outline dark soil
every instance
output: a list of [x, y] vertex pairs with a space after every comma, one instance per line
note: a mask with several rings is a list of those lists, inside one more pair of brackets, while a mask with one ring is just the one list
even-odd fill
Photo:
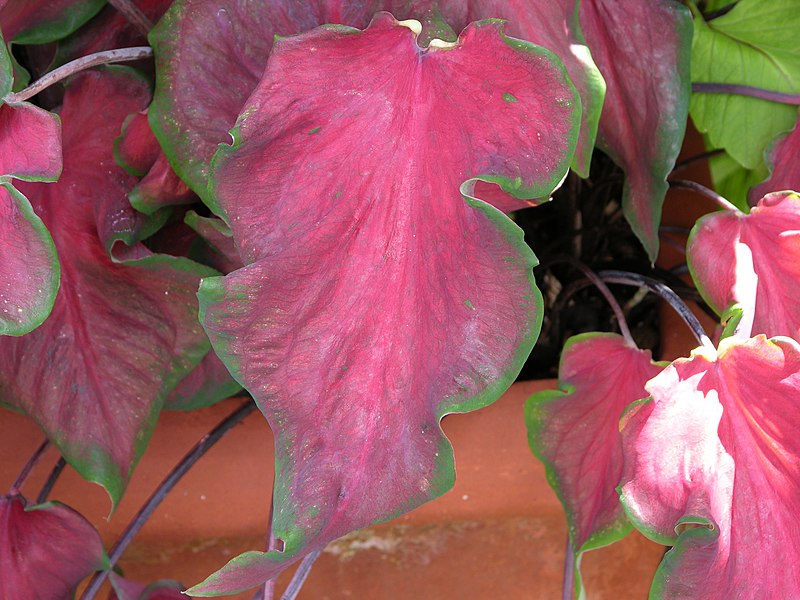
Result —
[[[573, 335], [593, 331], [619, 332], [615, 318], [607, 302], [581, 271], [565, 259], [577, 259], [595, 272], [610, 269], [631, 271], [665, 279], [652, 269], [647, 255], [622, 214], [621, 202], [624, 174], [610, 159], [599, 151], [595, 151], [589, 179], [583, 180], [571, 173], [549, 203], [515, 213], [514, 219], [525, 233], [525, 238], [539, 259], [540, 264], [534, 271], [537, 283], [544, 297], [545, 312], [541, 334], [518, 379], [522, 380], [557, 377], [559, 359], [564, 342]], [[651, 294], [637, 294], [637, 288], [615, 285], [609, 285], [622, 308], [633, 336], [640, 348], [651, 349], [657, 358], [659, 341], [658, 298]]]

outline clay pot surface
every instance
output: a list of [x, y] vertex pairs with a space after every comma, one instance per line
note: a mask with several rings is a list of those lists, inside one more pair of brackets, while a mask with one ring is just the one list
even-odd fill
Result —
[[[563, 509], [546, 481], [544, 469], [529, 451], [523, 416], [524, 401], [533, 393], [556, 385], [551, 381], [517, 383], [492, 406], [467, 414], [446, 416], [442, 427], [455, 448], [457, 479], [455, 487], [443, 496], [391, 522], [361, 530], [329, 545], [316, 563], [300, 596], [302, 600], [386, 599], [460, 600], [554, 598], [561, 597], [562, 563], [567, 533]], [[254, 413], [219, 442], [173, 490], [119, 562], [127, 577], [143, 583], [166, 578], [193, 585], [243, 551], [263, 548], [273, 472], [272, 435], [261, 413]], [[50, 496], [74, 507], [96, 525], [109, 549], [136, 511], [171, 468], [195, 442], [244, 400], [232, 399], [198, 412], [163, 412], [152, 439], [115, 514], [106, 521], [110, 504], [105, 492], [67, 468]], [[644, 598], [664, 548], [634, 533], [618, 544], [585, 554], [582, 568], [590, 599]], [[43, 437], [34, 423], [24, 416], [4, 410], [0, 414], [0, 484], [7, 488]], [[50, 449], [23, 489], [34, 498], [57, 456]], [[280, 592], [291, 576], [290, 570], [277, 583]], [[251, 599], [253, 591], [233, 597]]]

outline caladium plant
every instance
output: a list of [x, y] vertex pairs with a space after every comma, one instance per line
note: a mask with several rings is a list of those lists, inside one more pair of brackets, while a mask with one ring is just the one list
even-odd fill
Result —
[[[135, 0], [0, 1], [0, 306], [0, 403], [30, 415], [70, 465], [119, 503], [162, 409], [192, 410], [244, 391], [251, 396], [180, 464], [107, 556], [92, 525], [67, 506], [47, 502], [47, 489], [29, 509], [21, 489], [33, 459], [0, 502], [0, 586], [7, 597], [71, 597], [82, 578], [94, 574], [82, 597], [91, 600], [109, 577], [117, 598], [179, 597], [177, 582], [132, 582], [111, 571], [143, 521], [191, 464], [249, 411], [260, 409], [276, 436], [275, 483], [267, 545], [235, 558], [187, 592], [198, 597], [230, 594], [265, 584], [297, 560], [305, 563], [288, 594], [296, 594], [306, 569], [327, 543], [358, 528], [399, 515], [450, 490], [455, 476], [453, 451], [439, 424], [444, 415], [478, 409], [496, 400], [518, 376], [546, 323], [546, 344], [561, 345], [554, 324], [565, 314], [593, 311], [578, 303], [581, 278], [566, 286], [557, 263], [571, 263], [606, 296], [621, 336], [574, 323], [561, 353], [558, 390], [533, 396], [525, 408], [530, 440], [565, 508], [569, 529], [564, 598], [590, 595], [579, 574], [582, 554], [637, 530], [671, 547], [653, 580], [652, 597], [790, 597], [798, 587], [798, 530], [792, 518], [798, 483], [797, 419], [800, 259], [795, 132], [774, 139], [788, 127], [735, 131], [752, 101], [780, 103], [781, 124], [792, 116], [800, 57], [783, 47], [764, 47], [786, 76], [774, 90], [748, 87], [707, 58], [710, 38], [729, 35], [728, 45], [746, 44], [765, 8], [743, 1], [731, 10], [667, 0], [525, 2], [482, 0]], [[749, 190], [752, 211], [692, 182], [677, 182], [712, 196], [725, 210], [700, 219], [689, 237], [686, 262], [700, 296], [723, 321], [721, 339], [712, 342], [680, 299], [655, 277], [662, 206], [685, 130], [691, 97], [696, 124], [736, 160], [753, 169], [765, 148], [770, 177]], [[658, 291], [684, 315], [701, 345], [688, 358], [658, 363], [626, 325], [640, 294], [621, 305], [603, 281]], [[543, 220], [551, 200], [572, 205], [564, 232]], [[594, 234], [603, 218], [620, 224], [626, 218], [624, 253], [615, 255], [619, 229]], [[788, 553], [792, 566], [771, 578], [767, 565]], [[711, 109], [719, 103], [743, 108], [729, 121]], [[594, 271], [635, 260], [639, 272]]]

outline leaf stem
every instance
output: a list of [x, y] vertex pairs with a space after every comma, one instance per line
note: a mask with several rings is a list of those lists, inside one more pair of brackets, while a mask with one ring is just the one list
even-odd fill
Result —
[[311, 552], [303, 558], [299, 566], [282, 597], [281, 600], [295, 600], [307, 578], [314, 563], [321, 553], [322, 549]]
[[670, 187], [677, 188], [688, 189], [704, 196], [712, 200], [724, 209], [736, 212], [741, 214], [742, 211], [722, 196], [714, 191], [699, 183], [688, 180], [670, 180], [669, 183]]
[[582, 272], [600, 292], [604, 297], [615, 315], [620, 332], [628, 345], [633, 348], [639, 348], [633, 339], [623, 311], [613, 294], [603, 280], [583, 262], [569, 255], [558, 255], [548, 262], [550, 264], [564, 262], [569, 264]]
[[49, 446], [49, 441], [46, 437], [43, 442], [39, 445], [30, 458], [23, 467], [20, 473], [12, 485], [8, 493], [11, 496], [18, 495], [20, 490], [33, 468], [43, 455]]
[[114, 7], [118, 11], [146, 37], [154, 25], [147, 16], [130, 0], [108, 0], [108, 3]]
[[29, 99], [50, 86], [78, 72], [92, 67], [111, 63], [132, 61], [152, 57], [154, 51], [148, 46], [117, 49], [99, 52], [78, 58], [63, 65], [46, 74], [26, 88], [16, 93], [10, 93], [3, 98], [4, 102], [11, 104], [19, 103]]
[[800, 95], [774, 91], [748, 85], [708, 82], [692, 82], [692, 93], [699, 93], [733, 94], [751, 97], [772, 102], [797, 106], [800, 105]]
[[131, 521], [109, 554], [109, 569], [96, 573], [88, 585], [81, 599], [90, 600], [94, 598], [110, 572], [141, 528], [172, 489], [197, 461], [230, 430], [256, 409], [256, 405], [252, 400], [248, 400], [226, 417], [213, 429], [199, 440], [196, 444], [181, 460], [165, 478]]
[[575, 558], [574, 551], [569, 534], [568, 534], [565, 552], [562, 595], [562, 600], [574, 600], [575, 590], [574, 591], [575, 575]]
[[674, 291], [664, 284], [654, 279], [636, 273], [623, 271], [608, 270], [597, 273], [599, 277], [607, 282], [640, 287], [643, 286], [655, 293], [670, 304], [675, 311], [679, 314], [695, 336], [699, 344], [714, 351], [716, 350], [696, 316]]
[[710, 150], [686, 158], [678, 162], [673, 169], [672, 174], [680, 171], [690, 166], [695, 163], [715, 157], [724, 153], [724, 149], [719, 148]]
[[61, 455], [51, 471], [36, 500], [37, 504], [41, 504], [46, 501], [55, 484], [66, 465], [66, 460]]

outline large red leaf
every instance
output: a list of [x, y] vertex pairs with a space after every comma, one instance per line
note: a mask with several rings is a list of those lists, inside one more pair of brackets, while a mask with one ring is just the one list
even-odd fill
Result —
[[800, 345], [792, 339], [758, 337], [742, 341], [731, 338], [723, 340], [717, 353], [697, 349], [690, 358], [677, 360], [645, 386], [653, 398], [630, 412], [622, 433], [626, 468], [620, 488], [622, 501], [634, 525], [654, 540], [674, 547], [663, 560], [652, 587], [651, 598], [722, 599], [795, 598], [800, 587], [800, 449]]
[[647, 396], [645, 384], [665, 367], [651, 361], [650, 352], [629, 346], [621, 336], [615, 334], [589, 333], [568, 339], [561, 356], [558, 390], [543, 391], [531, 397], [526, 406], [526, 418], [531, 448], [546, 466], [549, 480], [563, 504], [568, 520], [571, 544], [576, 556], [576, 591], [579, 597], [584, 597], [579, 569], [583, 552], [610, 544], [627, 535], [631, 528], [620, 504], [616, 488], [621, 479], [623, 463], [621, 441], [619, 434], [619, 417], [629, 404]]
[[[582, 124], [573, 166], [582, 175], [587, 175], [603, 98], [604, 83], [582, 39], [577, 19], [576, 2], [572, 0], [530, 3], [487, 0], [362, 0], [347, 2], [339, 0], [315, 0], [300, 7], [290, 0], [255, 3], [238, 0], [178, 0], [149, 37], [155, 49], [159, 82], [150, 116], [153, 127], [175, 170], [202, 197], [206, 193], [209, 163], [218, 144], [228, 140], [228, 132], [263, 71], [275, 34], [285, 35], [305, 31], [325, 23], [339, 23], [363, 28], [375, 11], [383, 9], [393, 10], [399, 18], [422, 18], [428, 11], [441, 9], [449, 25], [460, 30], [471, 21], [492, 17], [509, 18], [507, 33], [555, 50], [565, 61], [568, 72], [578, 87], [583, 105]], [[533, 205], [530, 201], [520, 200], [479, 182], [476, 195], [505, 212]], [[208, 54], [208, 48], [224, 49]]]
[[233, 374], [253, 395], [276, 432], [277, 471], [273, 531], [285, 544], [284, 552], [243, 554], [189, 593], [213, 595], [251, 587], [275, 575], [291, 561], [349, 531], [408, 510], [448, 490], [454, 480], [452, 451], [438, 424], [444, 414], [474, 409], [494, 401], [514, 379], [537, 337], [541, 321], [541, 298], [530, 273], [536, 261], [515, 225], [492, 206], [460, 196], [459, 184], [480, 175], [526, 197], [546, 196], [567, 171], [579, 126], [578, 99], [560, 64], [547, 50], [502, 36], [500, 22], [486, 21], [467, 27], [456, 44], [421, 49], [416, 42], [417, 22], [402, 24], [382, 12], [365, 31], [331, 26], [276, 42], [265, 74], [236, 124], [233, 147], [221, 146], [213, 162], [212, 191], [231, 228], [246, 266], [224, 278], [205, 279], [200, 290], [201, 318], [216, 350]]
[[769, 149], [766, 156], [766, 161], [770, 168], [770, 176], [767, 180], [751, 189], [748, 194], [748, 198], [752, 204], [769, 193], [787, 190], [800, 190], [800, 162], [798, 158], [800, 154], [800, 127], [797, 123], [792, 132], [773, 144]]
[[66, 600], [73, 597], [77, 585], [93, 572], [107, 567], [108, 561], [99, 535], [95, 528], [78, 513], [66, 506], [55, 502], [26, 507], [26, 502], [20, 495], [0, 497], [0, 597], [7, 599], [37, 599]]
[[605, 79], [607, 88], [598, 134], [599, 144], [627, 174], [623, 194], [623, 209], [627, 219], [653, 262], [658, 252], [659, 243], [658, 234], [662, 207], [667, 188], [666, 177], [671, 172], [682, 144], [687, 117], [690, 92], [689, 64], [692, 34], [692, 18], [687, 8], [674, 0], [583, 0], [580, 4], [580, 23], [593, 57]]
[[687, 248], [687, 261], [696, 285], [706, 301], [718, 314], [722, 314], [735, 304], [741, 304], [752, 321], [752, 334], [763, 333], [769, 336], [783, 335], [800, 339], [800, 305], [797, 300], [800, 295], [800, 197], [795, 193], [783, 192], [766, 195], [748, 215], [737, 211], [721, 211], [705, 216], [697, 222], [690, 235]]
[[137, 459], [146, 445], [165, 396], [204, 356], [209, 345], [196, 319], [197, 305], [193, 297], [201, 276], [216, 273], [185, 259], [153, 254], [137, 243], [125, 254], [136, 258], [123, 264], [110, 258], [108, 251], [118, 239], [136, 239], [137, 218], [127, 202], [126, 193], [135, 180], [114, 163], [112, 143], [126, 115], [145, 107], [150, 97], [147, 83], [128, 69], [116, 68], [85, 72], [75, 77], [67, 90], [62, 111], [65, 165], [60, 182], [51, 185], [25, 184], [24, 190], [52, 235], [62, 263], [61, 287], [51, 315], [40, 328], [21, 338], [0, 340], [0, 399], [32, 415], [70, 463], [85, 477], [104, 486], [116, 505]]

